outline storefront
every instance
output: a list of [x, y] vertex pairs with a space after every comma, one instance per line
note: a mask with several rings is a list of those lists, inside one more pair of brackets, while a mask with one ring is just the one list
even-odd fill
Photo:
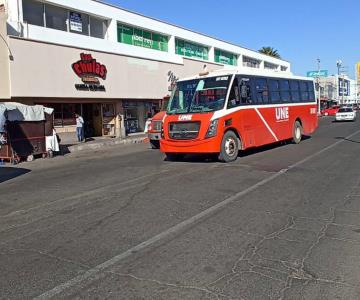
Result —
[[54, 108], [54, 125], [58, 132], [73, 132], [76, 124], [75, 114], [78, 114], [82, 116], [85, 122], [84, 127], [85, 137], [98, 136], [116, 136], [116, 132], [115, 128], [116, 122], [115, 103], [64, 103], [39, 102], [35, 104], [41, 104], [48, 107]]
[[[16, 38], [9, 39], [16, 59], [11, 65], [10, 78], [14, 101], [30, 104], [40, 104], [54, 108], [54, 124], [58, 132], [75, 132], [75, 113], [83, 116], [85, 123], [85, 136], [123, 136], [144, 131], [146, 120], [159, 111], [161, 100], [168, 95], [176, 80], [180, 77], [192, 75], [201, 71], [204, 65], [200, 60], [184, 59], [184, 65], [168, 63], [80, 49]], [[213, 70], [222, 66], [216, 64], [207, 64], [208, 70]], [[33, 77], [33, 70], [38, 70], [37, 75]], [[30, 54], [31, 59], [27, 59]]]

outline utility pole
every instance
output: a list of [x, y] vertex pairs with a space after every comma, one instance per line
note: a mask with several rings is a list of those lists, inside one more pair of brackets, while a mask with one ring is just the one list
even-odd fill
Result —
[[320, 102], [321, 100], [321, 96], [320, 79], [320, 60], [321, 59], [317, 58], [317, 67], [318, 71], [317, 78], [318, 94], [318, 114], [320, 114], [321, 108]]
[[[342, 65], [342, 61], [341, 60], [337, 60], [336, 63], [338, 71], [338, 93], [337, 98], [340, 103], [340, 91], [342, 83], [341, 84], [340, 75], [340, 69]], [[343, 89], [342, 91], [342, 95], [343, 95]], [[342, 96], [342, 101], [343, 101], [343, 97]], [[339, 102], [338, 104], [340, 104]]]

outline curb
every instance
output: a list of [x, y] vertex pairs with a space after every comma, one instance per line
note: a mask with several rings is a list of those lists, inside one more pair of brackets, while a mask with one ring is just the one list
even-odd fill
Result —
[[117, 139], [113, 139], [113, 140], [96, 143], [90, 143], [86, 144], [86, 143], [82, 144], [74, 145], [68, 147], [68, 151], [71, 153], [86, 150], [92, 150], [115, 145], [126, 145], [131, 144], [144, 143], [148, 142], [148, 138], [144, 136], [135, 138]]

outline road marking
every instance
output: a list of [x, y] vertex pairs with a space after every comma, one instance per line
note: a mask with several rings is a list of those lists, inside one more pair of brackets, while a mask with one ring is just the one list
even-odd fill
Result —
[[266, 121], [262, 115], [259, 111], [258, 108], [255, 108], [255, 110], [266, 127], [269, 131], [276, 141], [279, 141], [277, 137], [270, 127], [268, 123]]
[[[159, 241], [171, 235], [179, 232], [189, 226], [194, 224], [203, 219], [212, 215], [229, 204], [232, 203], [239, 198], [249, 193], [279, 177], [294, 168], [333, 148], [342, 143], [360, 132], [360, 129], [345, 138], [332, 144], [294, 164], [285, 169], [283, 169], [267, 178], [262, 180], [250, 187], [227, 198], [221, 202], [178, 224], [139, 244], [118, 255], [117, 255], [101, 264], [98, 265], [82, 274], [75, 277], [45, 292], [34, 299], [37, 300], [41, 300], [50, 299], [68, 289], [80, 284], [101, 272], [111, 267], [128, 257], [141, 251]], [[92, 281], [97, 279], [95, 276]]]

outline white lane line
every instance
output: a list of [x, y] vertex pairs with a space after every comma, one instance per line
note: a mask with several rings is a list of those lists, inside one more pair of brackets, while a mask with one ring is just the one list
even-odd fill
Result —
[[277, 137], [270, 127], [268, 123], [266, 121], [262, 115], [259, 111], [258, 108], [255, 108], [255, 110], [259, 116], [266, 127], [272, 135], [276, 141], [279, 141]]
[[[77, 285], [120, 262], [122, 260], [146, 248], [163, 239], [184, 229], [213, 214], [239, 198], [249, 193], [275, 179], [290, 170], [335, 147], [360, 132], [360, 129], [354, 133], [346, 137], [342, 140], [338, 141], [292, 165], [287, 168], [280, 171], [265, 179], [264, 179], [250, 187], [227, 198], [221, 202], [180, 223], [143, 242], [112, 258], [80, 275], [45, 292], [34, 299], [36, 300], [40, 300], [50, 299], [68, 289]], [[96, 277], [91, 280], [96, 280]]]

